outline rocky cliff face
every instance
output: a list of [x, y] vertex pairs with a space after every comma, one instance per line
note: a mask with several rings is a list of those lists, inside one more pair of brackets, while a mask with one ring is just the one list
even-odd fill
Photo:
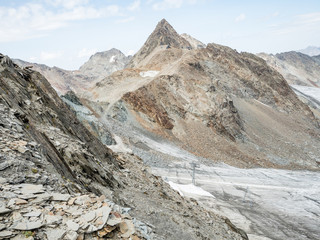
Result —
[[[36, 239], [51, 239], [60, 237], [66, 239], [108, 237], [115, 239], [129, 238], [134, 239], [216, 239], [247, 239], [246, 234], [237, 228], [227, 220], [206, 211], [193, 201], [184, 199], [159, 178], [154, 176], [138, 157], [127, 153], [115, 154], [90, 133], [79, 121], [67, 105], [62, 101], [46, 79], [39, 73], [29, 69], [21, 69], [5, 56], [0, 54], [0, 142], [0, 188], [1, 192], [0, 203], [0, 238], [10, 238], [16, 236], [17, 240], [25, 235], [32, 236]], [[70, 94], [66, 98], [73, 102], [81, 103]], [[114, 205], [113, 201], [123, 206]]]
[[74, 91], [78, 93], [81, 93], [87, 89], [92, 85], [109, 75], [113, 72], [123, 69], [128, 62], [130, 58], [125, 56], [122, 52], [118, 50], [113, 48], [111, 50], [94, 54], [86, 63], [81, 66], [79, 70], [70, 71], [66, 70], [56, 67], [49, 67], [43, 64], [30, 63], [17, 59], [14, 60], [15, 63], [22, 67], [27, 67], [32, 66], [34, 70], [39, 72], [46, 77], [55, 90], [57, 91], [59, 95], [64, 94], [69, 91]]
[[320, 87], [320, 83], [319, 79], [320, 73], [320, 65], [316, 58], [317, 57], [311, 57], [302, 53], [291, 51], [293, 52], [279, 53], [281, 54], [271, 55], [266, 54], [262, 53], [257, 55], [265, 60], [266, 60], [267, 64], [281, 73], [287, 81], [290, 85], [291, 84], [314, 87]]

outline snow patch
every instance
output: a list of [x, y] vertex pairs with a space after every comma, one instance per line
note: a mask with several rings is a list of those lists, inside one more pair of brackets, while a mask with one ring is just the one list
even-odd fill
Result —
[[115, 57], [117, 57], [113, 55], [110, 59], [109, 62], [111, 63], [115, 62]]
[[158, 71], [143, 71], [145, 72], [140, 72], [140, 76], [143, 77], [154, 77], [160, 72]]
[[214, 196], [210, 193], [204, 190], [203, 189], [192, 184], [188, 184], [186, 185], [174, 183], [171, 181], [168, 182], [172, 189], [178, 191], [181, 196], [188, 195], [195, 195], [202, 196], [213, 197], [214, 199]]

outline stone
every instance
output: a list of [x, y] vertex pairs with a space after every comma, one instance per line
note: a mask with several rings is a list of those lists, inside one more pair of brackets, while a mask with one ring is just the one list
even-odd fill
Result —
[[94, 211], [92, 211], [88, 213], [83, 215], [81, 218], [83, 221], [84, 222], [90, 222], [96, 218], [96, 212]]
[[97, 216], [99, 216], [99, 219], [97, 219], [98, 226], [97, 227], [99, 231], [106, 223], [109, 217], [110, 211], [111, 213], [111, 208], [108, 207], [108, 206], [104, 206], [100, 208], [96, 210], [95, 211]]
[[65, 237], [66, 240], [77, 240], [78, 237], [78, 233], [74, 231], [69, 231]]
[[43, 186], [43, 185], [26, 184], [20, 184], [21, 189], [20, 190], [22, 194], [36, 194], [43, 193], [45, 192]]
[[0, 209], [0, 215], [9, 213], [13, 210], [3, 207], [1, 208]]
[[64, 239], [65, 233], [66, 235], [66, 230], [58, 228], [56, 229], [48, 229], [45, 233], [47, 237], [47, 239], [54, 240], [60, 240]]
[[17, 200], [16, 198], [15, 204], [18, 205], [23, 205], [28, 204], [28, 201], [27, 201], [23, 199], [18, 198]]
[[133, 225], [132, 221], [126, 220], [121, 223], [120, 222], [119, 228], [120, 226], [120, 230], [122, 234], [121, 236], [124, 238], [128, 238], [133, 234], [135, 233], [134, 223]]
[[62, 219], [62, 217], [61, 216], [51, 215], [46, 215], [45, 217], [45, 221], [46, 225], [59, 225], [61, 223]]
[[27, 200], [36, 198], [37, 196], [33, 194], [27, 194], [23, 195], [19, 195], [19, 198], [22, 199]]
[[74, 232], [78, 231], [79, 227], [79, 224], [78, 224], [71, 220], [70, 220], [66, 222], [66, 224], [68, 228], [68, 230], [74, 231]]
[[25, 153], [27, 150], [27, 148], [23, 146], [18, 146], [17, 149], [17, 151], [21, 153]]
[[35, 210], [37, 211], [33, 211], [23, 215], [25, 217], [38, 217], [43, 213], [39, 210]]
[[63, 201], [65, 202], [69, 200], [70, 199], [70, 195], [68, 194], [53, 193], [52, 196], [52, 200], [55, 201]]
[[0, 239], [5, 239], [13, 237], [15, 234], [11, 231], [4, 230], [6, 231], [1, 231], [0, 234]]
[[6, 228], [6, 225], [4, 224], [0, 224], [0, 231], [1, 231]]
[[8, 161], [6, 161], [0, 164], [0, 171], [2, 171], [8, 168], [12, 165], [12, 163]]
[[31, 222], [27, 221], [20, 221], [22, 222], [17, 222], [13, 223], [13, 225], [11, 227], [12, 229], [26, 231], [40, 228], [41, 226], [42, 228], [42, 222], [40, 221]]
[[109, 218], [107, 222], [107, 225], [112, 226], [114, 226], [120, 224], [122, 222], [121, 218], [110, 218], [112, 219]]
[[78, 205], [83, 205], [91, 201], [91, 199], [88, 195], [85, 195], [77, 197], [74, 203]]

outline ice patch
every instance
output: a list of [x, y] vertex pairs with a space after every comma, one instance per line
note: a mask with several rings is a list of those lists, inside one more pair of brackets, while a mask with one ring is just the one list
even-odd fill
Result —
[[115, 56], [112, 56], [109, 61], [111, 63], [115, 62]]
[[186, 185], [174, 183], [170, 181], [168, 182], [172, 189], [178, 191], [181, 196], [190, 195], [195, 195], [202, 196], [213, 197], [214, 199], [214, 196], [210, 193], [204, 190], [203, 189], [192, 184], [188, 184]]
[[154, 77], [160, 72], [158, 71], [143, 71], [145, 72], [140, 72], [140, 76], [143, 77]]

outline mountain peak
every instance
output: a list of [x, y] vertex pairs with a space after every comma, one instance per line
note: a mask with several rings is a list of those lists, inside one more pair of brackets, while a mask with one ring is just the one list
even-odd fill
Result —
[[169, 46], [167, 47], [173, 48], [192, 49], [192, 47], [190, 43], [185, 39], [179, 35], [173, 27], [164, 19], [162, 19], [157, 25], [156, 27], [147, 40], [141, 48], [134, 56], [128, 66], [130, 67], [134, 67], [135, 66], [149, 55], [153, 50], [159, 46], [164, 45]]

